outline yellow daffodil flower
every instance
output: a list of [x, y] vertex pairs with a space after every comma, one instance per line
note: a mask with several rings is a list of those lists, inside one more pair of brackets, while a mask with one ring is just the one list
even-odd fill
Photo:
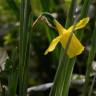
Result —
[[[65, 48], [69, 37], [71, 32], [72, 32], [74, 26], [73, 25], [67, 29], [66, 29], [56, 20], [54, 20], [54, 23], [57, 30], [58, 30], [59, 36], [58, 36], [52, 40], [51, 44], [50, 45], [47, 50], [46, 50], [44, 54], [45, 54], [45, 55], [49, 53], [47, 52], [52, 52], [55, 48], [58, 43], [60, 42], [63, 47], [64, 48]], [[71, 40], [69, 44], [69, 47], [67, 51], [67, 55], [71, 58], [75, 56], [79, 55], [83, 52], [84, 48], [84, 46], [83, 46], [75, 35], [74, 32], [71, 39]], [[86, 25], [89, 21], [89, 17], [85, 18], [84, 18], [77, 23], [76, 24], [75, 29], [74, 27], [74, 31], [75, 31], [82, 28], [86, 26]]]

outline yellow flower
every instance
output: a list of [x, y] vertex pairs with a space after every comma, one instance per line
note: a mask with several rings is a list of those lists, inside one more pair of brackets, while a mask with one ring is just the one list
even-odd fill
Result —
[[[58, 21], [54, 20], [54, 23], [57, 30], [58, 30], [59, 36], [58, 36], [54, 39], [52, 41], [50, 45], [47, 50], [46, 50], [44, 54], [46, 54], [44, 55], [49, 54], [47, 53], [53, 51], [58, 43], [60, 42], [63, 47], [64, 48], [65, 48], [69, 37], [71, 32], [72, 32], [73, 28], [73, 25], [67, 29], [64, 28]], [[67, 51], [67, 55], [71, 58], [75, 56], [79, 55], [83, 52], [84, 48], [84, 46], [83, 46], [75, 35], [74, 32], [71, 39], [71, 40], [69, 44], [69, 47]], [[85, 18], [84, 18], [77, 23], [74, 30], [75, 31], [82, 28], [86, 26], [86, 25], [89, 21], [89, 17]]]

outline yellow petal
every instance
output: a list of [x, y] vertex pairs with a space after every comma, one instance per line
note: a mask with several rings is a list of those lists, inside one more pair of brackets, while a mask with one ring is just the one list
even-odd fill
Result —
[[55, 24], [55, 26], [59, 34], [60, 35], [61, 35], [67, 31], [57, 20], [54, 20]]
[[[84, 47], [76, 37], [73, 33], [73, 35], [71, 41], [69, 45], [69, 47], [67, 51], [67, 55], [71, 58], [75, 56], [80, 55], [84, 49]], [[66, 33], [64, 35], [60, 40], [61, 43], [64, 48], [66, 47], [67, 42], [70, 35], [70, 32]]]
[[49, 54], [47, 53], [53, 51], [60, 40], [62, 36], [63, 35], [59, 36], [54, 39], [53, 39], [48, 48], [45, 52], [44, 55]]
[[[80, 29], [86, 26], [86, 25], [89, 21], [89, 17], [85, 17], [87, 18], [84, 18], [77, 23], [74, 30]], [[71, 26], [68, 30], [68, 32], [71, 32], [73, 30], [73, 26]]]
[[[54, 23], [57, 30], [58, 30], [59, 36], [54, 39], [53, 40], [48, 48], [45, 52], [44, 54], [46, 55], [47, 53], [53, 51], [58, 43], [60, 41], [63, 47], [65, 48], [69, 37], [70, 36], [70, 32], [72, 32], [73, 28], [73, 26], [72, 26], [67, 30], [56, 20], [54, 20]], [[84, 47], [80, 42], [75, 35], [74, 33], [71, 40], [71, 41], [69, 45], [69, 47], [67, 51], [67, 55], [71, 58], [75, 56], [79, 55], [83, 52], [84, 48]], [[89, 17], [88, 17], [86, 18], [85, 18], [81, 20], [76, 24], [75, 29], [75, 30], [80, 29], [86, 26], [86, 25], [89, 21]]]

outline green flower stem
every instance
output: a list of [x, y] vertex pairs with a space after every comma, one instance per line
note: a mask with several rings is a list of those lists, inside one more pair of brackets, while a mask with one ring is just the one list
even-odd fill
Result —
[[[71, 65], [69, 67], [68, 62], [70, 62], [70, 59], [66, 56], [67, 51], [69, 47], [69, 45], [74, 32], [75, 25], [78, 19], [77, 17], [74, 22], [74, 26], [72, 31], [70, 34], [67, 44], [66, 44], [66, 47], [65, 50], [62, 52], [63, 54], [62, 55], [64, 55], [65, 57], [62, 58], [68, 58], [64, 60], [65, 59], [61, 60], [61, 65], [63, 63], [64, 67], [62, 67], [63, 69], [61, 70], [61, 75], [60, 76], [61, 76], [61, 78], [59, 77], [60, 79], [59, 79], [60, 80], [58, 85], [59, 85], [59, 88], [61, 87], [60, 92], [58, 95], [60, 94], [60, 96], [67, 96], [68, 95], [69, 85], [70, 85], [70, 81], [71, 81], [71, 75], [72, 75], [73, 69], [74, 68], [74, 63], [71, 63]], [[65, 54], [65, 55], [64, 55]], [[63, 61], [63, 62], [62, 61]], [[64, 61], [65, 61], [65, 62]], [[63, 63], [64, 62], [64, 63]]]
[[[68, 67], [68, 69], [70, 68], [70, 71], [69, 74], [67, 74], [66, 78], [68, 78], [68, 79], [66, 79], [66, 81], [65, 82], [68, 82], [68, 79], [72, 79], [70, 78], [72, 76], [73, 68], [76, 60], [76, 57], [72, 58], [72, 59], [70, 59], [68, 63], [66, 62], [69, 67]], [[89, 8], [89, 5], [91, 0], [85, 0], [84, 4], [81, 11], [80, 18], [79, 19], [81, 19], [87, 16], [88, 8]], [[82, 37], [83, 37], [84, 33], [83, 30], [81, 32], [78, 31], [77, 36], [79, 39], [82, 40]], [[69, 84], [70, 84], [70, 80], [69, 80]], [[63, 89], [63, 90], [66, 90], [66, 89]], [[68, 72], [67, 72], [68, 73]], [[69, 77], [69, 78], [68, 77]], [[67, 85], [67, 84], [66, 85]], [[86, 89], [87, 90], [87, 89]]]
[[[69, 85], [66, 81], [65, 83], [66, 77], [66, 75], [68, 71], [68, 67], [66, 62], [70, 61], [68, 60], [70, 59], [66, 56], [66, 52], [64, 55], [64, 51], [65, 52], [63, 48], [61, 48], [61, 52], [59, 62], [59, 64], [56, 74], [54, 81], [54, 84], [50, 92], [50, 95], [48, 96], [67, 96], [68, 95]], [[65, 25], [69, 27], [69, 26], [73, 23], [69, 21], [73, 21], [72, 15], [75, 14], [74, 13], [74, 9], [76, 9], [74, 7], [76, 3], [76, 0], [72, 0], [71, 6], [69, 11], [69, 15], [67, 16], [70, 16], [71, 14], [71, 17], [68, 17], [67, 20], [67, 25]], [[67, 85], [65, 85], [66, 82]], [[66, 49], [68, 49], [66, 51], [69, 49], [65, 48]], [[69, 70], [70, 72], [70, 67]], [[66, 93], [65, 91], [66, 88]]]
[[[54, 85], [50, 93], [50, 96], [67, 96], [68, 94], [68, 92], [70, 84], [72, 74], [76, 58], [69, 59], [64, 53], [64, 49], [61, 49], [61, 51], [59, 65], [55, 78], [54, 83]], [[91, 0], [86, 0], [84, 3], [83, 7], [81, 11], [80, 19], [87, 15], [87, 11], [89, 6], [89, 1]], [[71, 24], [73, 20], [72, 15], [70, 15], [72, 16], [68, 15], [67, 22], [69, 23], [66, 23], [66, 28], [68, 25], [68, 28]], [[71, 6], [70, 9], [69, 14], [75, 14], [74, 13], [74, 7], [72, 8]], [[76, 1], [73, 0], [72, 2], [74, 5]], [[86, 10], [85, 14], [84, 11], [84, 10]], [[80, 38], [82, 35], [81, 33]], [[73, 12], [72, 10], [73, 8]]]
[[19, 96], [26, 96], [27, 92], [27, 69], [29, 61], [29, 53], [30, 41], [29, 43], [30, 39], [30, 35], [32, 33], [28, 31], [31, 31], [29, 29], [29, 25], [30, 11], [31, 9], [30, 4], [30, 0], [21, 0], [21, 4], [20, 19], [20, 38], [19, 53]]
[[[79, 19], [81, 19], [87, 16], [87, 12], [88, 12], [89, 5], [91, 0], [85, 0], [83, 7], [82, 7], [81, 14], [80, 14], [80, 18]], [[69, 77], [70, 79], [76, 59], [76, 57], [74, 57], [74, 58], [70, 59], [70, 61], [68, 63], [66, 61], [67, 65], [69, 65], [68, 70], [70, 68], [70, 72], [69, 75], [67, 74], [68, 77], [67, 78]], [[78, 36], [78, 38], [80, 38], [81, 41], [84, 34], [83, 30], [81, 32], [78, 31], [77, 36]], [[66, 79], [66, 81], [65, 82], [68, 82], [68, 79]], [[70, 83], [70, 81], [69, 82]], [[71, 66], [72, 65], [72, 66]], [[68, 72], [67, 72], [68, 73]], [[87, 89], [86, 90], [87, 90]]]

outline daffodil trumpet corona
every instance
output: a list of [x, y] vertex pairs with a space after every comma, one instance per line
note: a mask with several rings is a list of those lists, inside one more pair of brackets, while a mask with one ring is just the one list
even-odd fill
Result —
[[[66, 29], [55, 19], [51, 20], [54, 22], [51, 22], [55, 24], [54, 25], [58, 32], [59, 36], [57, 36], [57, 37], [53, 39], [48, 48], [45, 52], [44, 55], [45, 53], [45, 55], [49, 53], [47, 52], [52, 52], [55, 48], [58, 43], [60, 42], [63, 48], [65, 49], [67, 43], [70, 36], [70, 34], [73, 30], [74, 25], [73, 25], [67, 29]], [[84, 48], [84, 46], [83, 46], [75, 35], [74, 32], [71, 39], [71, 40], [69, 44], [68, 51], [67, 49], [67, 54], [69, 57], [70, 58], [74, 57], [81, 54], [83, 52]], [[75, 31], [79, 29], [84, 28], [89, 21], [89, 17], [85, 17], [87, 18], [84, 18], [78, 22], [76, 24], [74, 30]]]

